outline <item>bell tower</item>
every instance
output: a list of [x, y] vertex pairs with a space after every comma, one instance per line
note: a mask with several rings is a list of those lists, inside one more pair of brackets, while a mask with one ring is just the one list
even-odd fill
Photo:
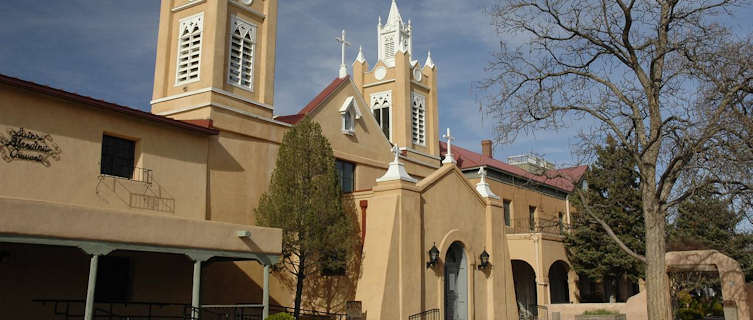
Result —
[[380, 16], [377, 28], [378, 34], [378, 56], [379, 60], [384, 61], [387, 66], [395, 67], [395, 57], [398, 51], [406, 51], [412, 55], [412, 41], [411, 37], [412, 27], [410, 21], [406, 24], [404, 24], [395, 0], [393, 0], [387, 20], [386, 24], [382, 25], [381, 17]]
[[277, 0], [162, 0], [161, 7], [152, 106], [153, 113], [180, 119], [212, 119], [214, 109], [234, 110], [272, 119], [274, 99], [274, 77], [277, 11]]
[[372, 70], [361, 51], [353, 64], [353, 80], [370, 106], [374, 117], [380, 125], [385, 136], [391, 143], [407, 150], [409, 156], [430, 163], [439, 160], [439, 140], [437, 86], [437, 69], [429, 52], [423, 66], [413, 57], [412, 44], [413, 28], [410, 22], [404, 23], [395, 0], [392, 0], [387, 21], [383, 24], [380, 16], [377, 27], [378, 45], [378, 60]]

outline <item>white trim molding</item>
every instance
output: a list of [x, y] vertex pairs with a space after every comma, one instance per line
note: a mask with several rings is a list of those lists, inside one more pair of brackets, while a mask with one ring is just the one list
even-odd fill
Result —
[[196, 105], [159, 113], [156, 115], [165, 116], [169, 116], [180, 113], [194, 110], [206, 107], [213, 107], [224, 110], [239, 114], [256, 119], [287, 127], [292, 127], [292, 125], [288, 123], [268, 118], [261, 116], [245, 111], [232, 107], [220, 104], [204, 103], [205, 104]]
[[172, 12], [176, 12], [180, 11], [193, 7], [202, 3], [206, 2], [206, 0], [193, 0], [189, 2], [180, 6], [172, 8], [171, 10]]
[[198, 94], [209, 92], [219, 93], [244, 102], [255, 105], [272, 110], [274, 110], [274, 106], [267, 104], [243, 97], [221, 89], [212, 87], [203, 88], [188, 92], [156, 99], [150, 101], [150, 104], [155, 104], [173, 100], [193, 95]]
[[265, 14], [254, 9], [245, 4], [243, 4], [235, 0], [227, 0], [230, 4], [239, 8], [262, 20], [266, 20], [266, 16]]
[[366, 84], [365, 83], [364, 88], [367, 88], [380, 85], [389, 83], [397, 81], [394, 79], [390, 79], [388, 80], [377, 82]]
[[431, 91], [431, 88], [421, 83], [416, 81], [417, 80], [411, 80], [411, 83], [425, 90], [430, 91]]

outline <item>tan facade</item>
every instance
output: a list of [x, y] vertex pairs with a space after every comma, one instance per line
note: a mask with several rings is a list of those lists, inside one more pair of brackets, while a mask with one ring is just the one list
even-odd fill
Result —
[[[23, 313], [40, 304], [33, 299], [69, 299], [97, 301], [88, 295], [97, 259], [126, 258], [131, 265], [128, 300], [160, 301], [191, 306], [260, 302], [267, 293], [273, 304], [292, 306], [292, 289], [276, 276], [265, 286], [265, 273], [281, 253], [281, 230], [257, 227], [254, 211], [262, 194], [267, 190], [284, 133], [305, 115], [320, 124], [338, 159], [355, 165], [352, 198], [357, 206], [364, 239], [362, 269], [349, 300], [361, 301], [367, 319], [401, 319], [436, 308], [442, 319], [517, 319], [521, 302], [514, 261], [524, 261], [534, 272], [535, 305], [547, 305], [554, 300], [550, 297], [551, 269], [568, 265], [559, 233], [535, 229], [549, 220], [568, 224], [570, 213], [566, 186], [525, 174], [488, 157], [453, 147], [456, 163], [441, 163], [447, 152], [440, 140], [437, 68], [430, 59], [424, 65], [412, 60], [408, 48], [397, 49], [391, 64], [379, 60], [371, 69], [365, 59], [354, 62], [352, 76], [339, 77], [297, 115], [273, 117], [277, 1], [195, 0], [162, 0], [151, 114], [6, 77], [0, 84], [0, 135], [23, 128], [43, 138], [49, 136], [50, 150], [27, 145], [27, 154], [46, 156], [44, 165], [39, 158], [0, 160], [0, 200], [0, 273], [21, 293], [10, 300]], [[124, 177], [102, 172], [106, 136], [134, 143], [133, 161]], [[38, 291], [61, 269], [73, 275], [43, 296]], [[496, 197], [478, 192], [480, 166], [489, 169], [488, 184]], [[41, 266], [44, 255], [71, 257], [57, 268]], [[389, 107], [389, 133], [384, 133], [385, 118], [377, 119], [376, 108]], [[574, 301], [574, 277], [565, 275], [568, 299]], [[355, 113], [352, 128], [345, 128], [347, 110]], [[394, 2], [389, 21], [402, 21]], [[374, 105], [375, 96], [389, 91], [389, 99]], [[395, 178], [387, 173], [401, 166], [406, 174]], [[437, 247], [439, 260], [430, 262], [429, 251]], [[533, 230], [528, 223], [530, 208], [535, 208]], [[506, 224], [505, 205], [510, 204], [511, 220]], [[31, 317], [43, 319], [49, 307]], [[482, 253], [489, 254], [489, 265], [482, 264]], [[7, 266], [2, 258], [5, 252], [10, 256]], [[25, 284], [15, 278], [36, 279]]]

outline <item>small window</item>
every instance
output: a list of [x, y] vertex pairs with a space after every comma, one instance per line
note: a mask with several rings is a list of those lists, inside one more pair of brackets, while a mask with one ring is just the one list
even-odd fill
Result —
[[536, 207], [534, 206], [529, 206], [529, 230], [532, 232], [536, 231], [535, 230], [535, 217]]
[[353, 114], [351, 110], [347, 110], [345, 114], [343, 114], [343, 131], [351, 133], [354, 131], [354, 118]]
[[503, 201], [504, 215], [504, 220], [505, 226], [511, 226], [511, 206], [510, 208], [511, 203], [509, 200], [505, 200]]
[[116, 176], [128, 179], [133, 179], [134, 165], [135, 142], [130, 140], [104, 135], [102, 142], [101, 166], [100, 173], [104, 175]]
[[176, 86], [182, 84], [193, 82], [199, 80], [200, 70], [201, 50], [203, 25], [203, 12], [180, 20], [176, 74]]
[[336, 169], [340, 178], [340, 182], [342, 193], [352, 193], [354, 190], [354, 177], [355, 165], [352, 163], [344, 161], [338, 159], [336, 162]]
[[100, 301], [129, 301], [131, 294], [132, 272], [132, 266], [131, 259], [127, 257], [107, 256], [101, 256], [98, 263], [97, 278], [97, 283], [95, 293], [95, 300]]
[[361, 118], [361, 114], [359, 110], [354, 97], [350, 96], [351, 97], [346, 98], [342, 106], [339, 110], [342, 120], [342, 127], [341, 129], [344, 134], [353, 135], [355, 132], [355, 120]]
[[564, 232], [565, 228], [564, 221], [564, 216], [562, 212], [559, 212], [558, 215], [558, 225], [560, 229], [561, 232]]
[[234, 16], [231, 23], [230, 45], [229, 50], [228, 83], [249, 90], [253, 90], [253, 81], [254, 59], [256, 40], [256, 27], [252, 24]]

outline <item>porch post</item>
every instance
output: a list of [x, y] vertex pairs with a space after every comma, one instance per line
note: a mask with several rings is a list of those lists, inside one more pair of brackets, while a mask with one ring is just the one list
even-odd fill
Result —
[[201, 275], [201, 267], [202, 261], [198, 259], [194, 261], [193, 274], [192, 302], [192, 319], [198, 319], [200, 312], [200, 297]]
[[269, 315], [269, 284], [270, 264], [265, 264], [264, 267], [263, 286], [264, 284], [263, 291], [263, 309], [262, 320], [266, 320], [266, 319]]
[[84, 320], [92, 320], [93, 316], [94, 297], [96, 285], [98, 262], [99, 254], [92, 254], [90, 261], [90, 266], [88, 282], [87, 293], [85, 308], [85, 313]]

